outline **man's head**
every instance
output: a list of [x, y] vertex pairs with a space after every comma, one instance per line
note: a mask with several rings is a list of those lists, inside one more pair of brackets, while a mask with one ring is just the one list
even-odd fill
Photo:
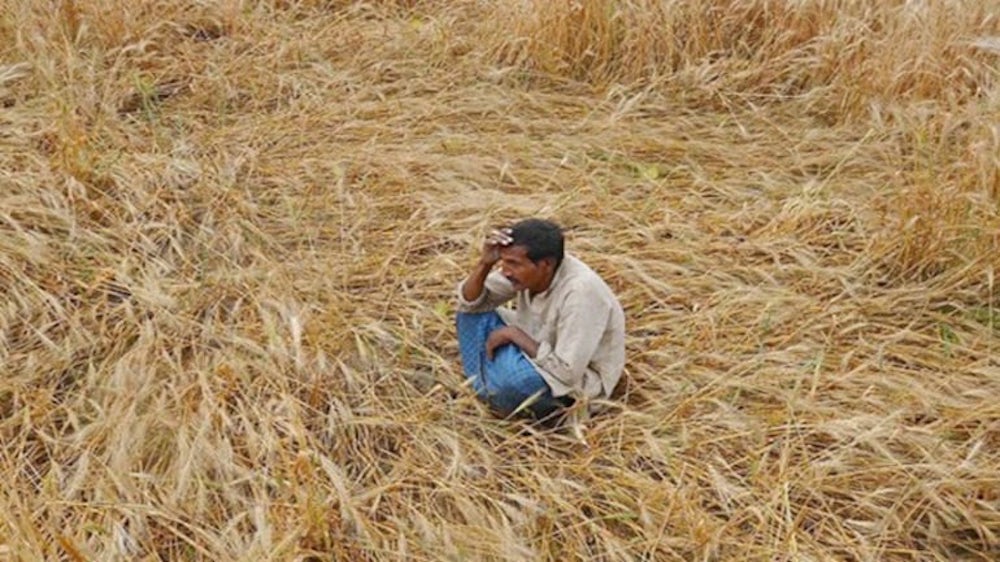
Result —
[[547, 290], [556, 271], [564, 258], [564, 238], [561, 228], [554, 223], [546, 220], [531, 218], [519, 222], [512, 226], [510, 234], [512, 242], [500, 250], [502, 272], [513, 285], [516, 290], [528, 289], [533, 295]]

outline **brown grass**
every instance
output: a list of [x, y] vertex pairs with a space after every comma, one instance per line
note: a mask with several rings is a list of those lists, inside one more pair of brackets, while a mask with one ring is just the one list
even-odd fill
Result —
[[513, 0], [497, 3], [497, 53], [502, 61], [545, 80], [557, 76], [588, 82], [604, 89], [617, 84], [651, 84], [676, 90], [676, 96], [727, 107], [779, 100], [834, 122], [866, 114], [872, 109], [921, 100], [941, 100], [959, 104], [982, 95], [983, 84], [992, 83], [996, 74], [994, 37], [1000, 29], [995, 3], [964, 0], [933, 2], [916, 1], [818, 0], [791, 2], [780, 0], [591, 0], [564, 2], [539, 0]]
[[[1000, 287], [1000, 106], [997, 2], [753, 1], [417, 2], [28, 0], [0, 8], [0, 309], [0, 560], [994, 560], [1000, 557]], [[628, 394], [584, 428], [585, 445], [568, 433], [492, 419], [462, 384], [452, 331], [452, 294], [487, 227], [530, 213], [554, 217], [569, 227], [570, 246], [613, 284], [629, 314]]]

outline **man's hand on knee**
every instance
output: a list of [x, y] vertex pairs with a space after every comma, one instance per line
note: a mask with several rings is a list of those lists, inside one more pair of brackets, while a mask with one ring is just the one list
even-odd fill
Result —
[[492, 360], [495, 354], [495, 350], [504, 345], [512, 343], [518, 347], [527, 355], [533, 358], [537, 353], [539, 344], [525, 332], [519, 328], [511, 326], [505, 326], [491, 332], [486, 341], [486, 349], [487, 357]]
[[492, 360], [494, 356], [496, 349], [513, 341], [510, 337], [511, 326], [504, 326], [506, 327], [498, 328], [490, 333], [485, 344], [487, 357]]

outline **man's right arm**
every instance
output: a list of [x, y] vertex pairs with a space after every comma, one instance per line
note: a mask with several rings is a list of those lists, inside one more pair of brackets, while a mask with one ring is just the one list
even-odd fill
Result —
[[[480, 273], [477, 266], [470, 275], [457, 287], [458, 307], [458, 312], [469, 313], [479, 313], [495, 309], [515, 296], [515, 292], [509, 282], [498, 272], [491, 272], [487, 269], [484, 281], [478, 279]], [[475, 297], [471, 299], [467, 297]]]
[[500, 260], [500, 248], [509, 245], [512, 241], [510, 229], [494, 230], [486, 239], [480, 258], [468, 276], [459, 287], [459, 312], [480, 312], [493, 309], [513, 297], [514, 293], [511, 287], [501, 275], [490, 276], [494, 266]]
[[487, 264], [479, 261], [464, 282], [461, 289], [461, 293], [464, 300], [470, 303], [478, 300], [485, 288], [486, 279], [492, 269], [492, 264]]

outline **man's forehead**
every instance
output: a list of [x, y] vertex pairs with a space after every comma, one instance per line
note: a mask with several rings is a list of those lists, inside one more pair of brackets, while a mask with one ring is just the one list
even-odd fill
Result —
[[523, 245], [512, 245], [501, 247], [500, 252], [501, 256], [506, 259], [527, 259], [527, 247]]

